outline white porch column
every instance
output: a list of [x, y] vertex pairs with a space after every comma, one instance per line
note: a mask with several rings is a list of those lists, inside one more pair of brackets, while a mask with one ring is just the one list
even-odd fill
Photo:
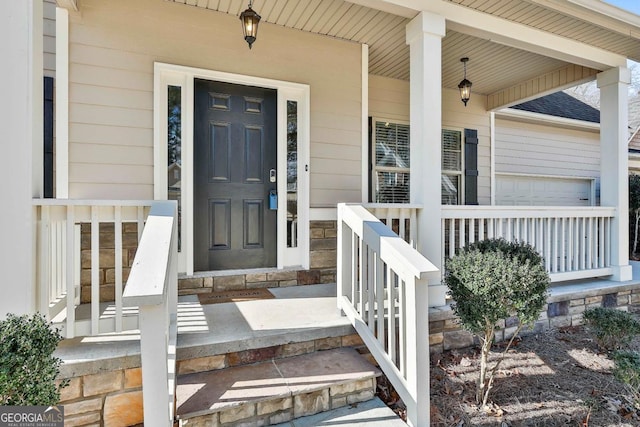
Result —
[[42, 0], [0, 1], [0, 42], [4, 65], [0, 69], [0, 81], [4, 82], [3, 97], [0, 107], [2, 130], [0, 134], [0, 145], [2, 149], [4, 181], [0, 193], [2, 204], [0, 211], [0, 294], [0, 319], [8, 313], [21, 314], [35, 312], [35, 269], [34, 232], [32, 198], [41, 196], [42, 184], [43, 118]]
[[[410, 134], [411, 146], [410, 202], [423, 204], [423, 208], [418, 214], [418, 250], [438, 268], [442, 270], [441, 223], [441, 100], [442, 95], [441, 56], [441, 41], [445, 34], [445, 19], [441, 16], [422, 11], [406, 26], [406, 41], [410, 48]], [[430, 283], [429, 292], [429, 306], [439, 306], [445, 304], [446, 287], [440, 283]]]
[[600, 105], [601, 115], [600, 119], [601, 175], [600, 194], [601, 206], [616, 207], [616, 214], [611, 227], [611, 263], [614, 269], [613, 280], [620, 281], [630, 280], [633, 276], [628, 256], [629, 247], [628, 216], [628, 150], [627, 145], [628, 137], [628, 86], [630, 82], [630, 71], [623, 67], [616, 67], [600, 73], [597, 77], [597, 84], [600, 89]]

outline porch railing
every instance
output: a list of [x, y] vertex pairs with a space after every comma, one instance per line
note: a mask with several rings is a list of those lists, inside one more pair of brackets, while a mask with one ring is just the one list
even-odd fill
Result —
[[177, 323], [177, 207], [176, 201], [161, 201], [153, 203], [142, 238], [139, 244], [123, 296], [124, 305], [139, 307], [144, 418], [145, 425], [150, 426], [169, 427], [173, 425], [174, 412]]
[[350, 320], [380, 366], [392, 383], [407, 406], [408, 423], [414, 426], [429, 426], [429, 364], [428, 333], [428, 281], [439, 280], [440, 273], [438, 269], [361, 205], [339, 204], [338, 209], [338, 255], [337, 294], [338, 306]]
[[606, 207], [544, 207], [518, 206], [514, 207], [498, 206], [442, 206], [442, 243], [444, 259], [452, 257], [458, 249], [469, 243], [489, 238], [504, 238], [508, 240], [525, 242], [535, 247], [545, 260], [545, 265], [552, 281], [559, 281], [601, 276], [612, 274], [611, 261], [611, 222], [615, 214], [615, 209]]
[[417, 224], [417, 211], [422, 208], [422, 205], [416, 204], [398, 204], [376, 203], [363, 204], [366, 209], [379, 219], [413, 247], [417, 246], [418, 231]]
[[[37, 220], [36, 240], [37, 260], [36, 268], [38, 309], [51, 320], [62, 325], [62, 334], [67, 338], [133, 329], [137, 329], [138, 324], [137, 309], [125, 309], [122, 302], [123, 280], [123, 224], [136, 224], [138, 241], [142, 235], [146, 220], [152, 201], [122, 200], [91, 200], [35, 199], [33, 203]], [[101, 267], [107, 257], [113, 260], [114, 284], [113, 302], [100, 302], [101, 275], [105, 273]], [[81, 271], [83, 263], [90, 276], [90, 303], [81, 305]], [[89, 239], [90, 246], [84, 260], [81, 249], [82, 237]], [[107, 254], [100, 244], [101, 236], [113, 242]], [[100, 224], [113, 224], [112, 232], [100, 232]], [[81, 235], [81, 224], [85, 224], [90, 233]]]

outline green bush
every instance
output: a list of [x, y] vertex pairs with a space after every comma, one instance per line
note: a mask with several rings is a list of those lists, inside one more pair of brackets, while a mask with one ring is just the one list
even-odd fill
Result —
[[619, 351], [614, 353], [613, 357], [614, 361], [614, 366], [613, 373], [616, 378], [624, 384], [634, 399], [634, 403], [637, 408], [640, 408], [640, 353], [629, 351]]
[[498, 361], [489, 372], [487, 363], [488, 355], [494, 340], [497, 324], [500, 320], [516, 315], [520, 324], [504, 351], [506, 353], [523, 326], [533, 323], [538, 318], [546, 300], [549, 277], [544, 267], [543, 259], [530, 245], [498, 239], [490, 239], [468, 245], [447, 262], [445, 281], [450, 290], [455, 303], [453, 307], [455, 314], [459, 317], [463, 327], [473, 333], [478, 335], [482, 343], [481, 367], [476, 394], [477, 403], [486, 405], [493, 382], [494, 374], [502, 359]]
[[605, 349], [610, 351], [626, 347], [630, 342], [634, 336], [640, 333], [640, 323], [630, 313], [611, 308], [598, 307], [587, 309], [583, 314], [583, 319], [588, 328], [595, 335], [596, 341], [600, 348]]
[[43, 316], [36, 314], [32, 316], [16, 316], [10, 313], [6, 319], [0, 322], [0, 406], [9, 405], [21, 406], [38, 405], [54, 405], [59, 402], [61, 389], [66, 383], [56, 384], [55, 380], [60, 371], [61, 359], [51, 356], [62, 338], [58, 331], [52, 329]]

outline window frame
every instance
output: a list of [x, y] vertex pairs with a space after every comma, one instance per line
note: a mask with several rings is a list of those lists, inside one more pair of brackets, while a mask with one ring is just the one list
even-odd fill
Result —
[[[441, 157], [444, 152], [443, 141], [443, 133], [446, 131], [459, 132], [461, 136], [460, 141], [460, 170], [456, 171], [457, 170], [444, 169], [441, 161], [441, 175], [458, 176], [458, 181], [459, 185], [458, 192], [458, 206], [465, 204], [465, 130], [466, 129], [452, 126], [443, 126], [441, 130]], [[444, 206], [456, 206], [448, 204]], [[441, 198], [441, 206], [442, 204], [442, 196]]]
[[[378, 181], [377, 176], [377, 172], [394, 172], [405, 173], [410, 176], [411, 172], [410, 164], [411, 164], [410, 139], [409, 140], [409, 167], [405, 168], [388, 166], [377, 166], [376, 161], [376, 122], [387, 123], [397, 125], [408, 126], [410, 131], [410, 122], [408, 121], [373, 116], [371, 119], [371, 134], [370, 157], [370, 163], [371, 167], [370, 180], [371, 189], [370, 194], [370, 198], [373, 203], [377, 203], [377, 185]], [[401, 204], [401, 202], [388, 202], [391, 204]], [[409, 195], [410, 193], [410, 185], [409, 187]], [[411, 201], [407, 201], [408, 204]]]

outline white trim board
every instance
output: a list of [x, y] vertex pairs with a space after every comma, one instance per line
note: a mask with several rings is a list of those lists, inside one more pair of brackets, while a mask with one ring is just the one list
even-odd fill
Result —
[[154, 66], [154, 199], [163, 200], [168, 198], [166, 168], [167, 162], [167, 85], [181, 86], [182, 118], [182, 225], [182, 250], [179, 254], [179, 271], [193, 276], [194, 264], [193, 245], [194, 241], [193, 182], [193, 165], [194, 79], [198, 78], [215, 81], [268, 88], [277, 90], [277, 124], [278, 130], [277, 143], [278, 191], [280, 195], [287, 195], [287, 163], [286, 159], [287, 141], [287, 101], [297, 101], [298, 108], [298, 247], [290, 248], [286, 246], [286, 221], [287, 197], [278, 197], [277, 229], [277, 268], [292, 266], [301, 266], [309, 269], [309, 204], [310, 112], [310, 89], [308, 85], [244, 75], [156, 62]]

